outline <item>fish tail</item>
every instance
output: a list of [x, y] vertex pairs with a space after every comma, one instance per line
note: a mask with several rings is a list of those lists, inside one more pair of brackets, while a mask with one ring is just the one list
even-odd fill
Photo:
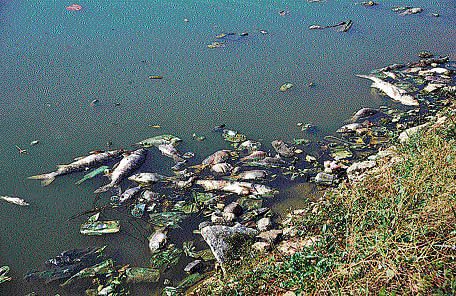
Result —
[[44, 174], [32, 176], [28, 177], [28, 179], [39, 180], [41, 180], [41, 184], [43, 187], [47, 186], [52, 183], [55, 179], [55, 174], [51, 173], [47, 173], [49, 174]]
[[112, 184], [108, 184], [106, 185], [105, 185], [101, 187], [100, 187], [94, 191], [95, 194], [102, 193], [107, 191], [111, 189], [113, 186]]

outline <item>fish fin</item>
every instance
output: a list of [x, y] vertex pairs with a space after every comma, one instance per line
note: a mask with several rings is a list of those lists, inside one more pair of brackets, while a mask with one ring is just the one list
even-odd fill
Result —
[[80, 179], [82, 180], [78, 180], [77, 182], [75, 182], [76, 185], [80, 185], [84, 180], [85, 179]]
[[38, 175], [27, 177], [27, 179], [31, 179], [36, 180], [44, 179], [48, 178], [48, 174], [40, 174], [42, 175]]
[[51, 184], [55, 179], [55, 178], [56, 177], [52, 176], [50, 177], [49, 177], [45, 179], [44, 178], [41, 182], [41, 186], [45, 187]]
[[32, 176], [28, 177], [28, 179], [37, 180], [42, 180], [41, 183], [41, 184], [43, 187], [47, 186], [52, 183], [55, 179], [55, 176], [51, 173], [49, 174], [44, 174]]

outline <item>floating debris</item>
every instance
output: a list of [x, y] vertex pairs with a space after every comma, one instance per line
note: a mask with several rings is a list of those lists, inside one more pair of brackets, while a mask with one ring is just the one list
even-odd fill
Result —
[[93, 178], [98, 175], [102, 173], [106, 173], [106, 171], [110, 168], [107, 166], [101, 166], [88, 173], [83, 176], [83, 178], [76, 182], [74, 183], [78, 185], [87, 180]]
[[119, 232], [120, 228], [120, 221], [94, 221], [92, 222], [87, 222], [82, 224], [80, 229], [80, 233], [86, 235], [98, 235], [96, 236], [107, 234], [115, 233]]
[[293, 87], [293, 84], [289, 83], [286, 83], [282, 85], [279, 90], [283, 92], [288, 90], [289, 89]]
[[207, 45], [207, 47], [212, 48], [221, 48], [225, 47], [225, 44], [221, 42], [212, 42], [211, 44]]
[[0, 284], [1, 284], [7, 281], [11, 281], [12, 278], [7, 275], [10, 269], [9, 266], [4, 266], [0, 267]]

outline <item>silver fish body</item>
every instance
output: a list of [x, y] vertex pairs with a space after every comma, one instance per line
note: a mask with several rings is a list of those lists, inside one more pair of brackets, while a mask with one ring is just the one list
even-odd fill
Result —
[[129, 155], [124, 157], [119, 163], [112, 173], [110, 177], [111, 182], [108, 184], [99, 188], [99, 189], [95, 190], [95, 193], [99, 193], [107, 191], [109, 188], [116, 187], [118, 188], [119, 183], [125, 178], [141, 167], [145, 160], [147, 155], [147, 150], [142, 148], [133, 152]]
[[95, 166], [114, 158], [120, 157], [125, 150], [113, 150], [104, 152], [96, 153], [83, 157], [79, 158], [75, 161], [69, 164], [63, 165], [58, 165], [57, 171], [45, 174], [28, 177], [30, 179], [41, 179], [42, 186], [46, 186], [50, 184], [56, 177], [74, 172], [80, 171], [86, 168]]

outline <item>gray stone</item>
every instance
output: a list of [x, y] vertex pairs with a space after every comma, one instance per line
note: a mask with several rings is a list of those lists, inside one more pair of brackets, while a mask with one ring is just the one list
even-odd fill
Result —
[[201, 230], [201, 234], [204, 240], [206, 241], [218, 263], [223, 267], [225, 260], [226, 253], [229, 247], [228, 239], [236, 235], [254, 236], [259, 233], [256, 229], [248, 228], [238, 223], [236, 223], [233, 227], [228, 226], [218, 225], [208, 226], [202, 229]]
[[400, 134], [398, 138], [401, 143], [405, 143], [409, 141], [411, 137], [411, 136], [415, 135], [420, 131], [427, 127], [429, 124], [429, 122], [426, 123], [418, 126], [417, 126], [410, 128], [404, 131]]
[[258, 220], [257, 224], [257, 228], [261, 231], [265, 231], [269, 229], [272, 226], [272, 222], [270, 218], [269, 217], [265, 217]]
[[271, 244], [266, 242], [257, 242], [252, 245], [252, 248], [262, 253], [265, 253], [271, 249]]
[[236, 216], [232, 213], [227, 213], [223, 212], [222, 215], [222, 216], [228, 224], [229, 223], [230, 223], [236, 220]]
[[204, 221], [202, 222], [198, 225], [198, 229], [200, 230], [204, 228], [204, 227], [211, 226], [212, 224], [212, 223], [208, 221]]
[[282, 230], [268, 230], [270, 231], [263, 232], [256, 236], [261, 240], [265, 242], [274, 243], [275, 243], [281, 238], [282, 234]]
[[359, 181], [363, 180], [365, 176], [364, 173], [368, 170], [372, 169], [373, 168], [377, 165], [376, 162], [377, 161], [369, 160], [368, 161], [356, 162], [351, 165], [347, 170], [347, 175], [349, 180], [352, 181]]
[[214, 213], [211, 216], [211, 222], [214, 224], [226, 224], [226, 221], [220, 214]]

